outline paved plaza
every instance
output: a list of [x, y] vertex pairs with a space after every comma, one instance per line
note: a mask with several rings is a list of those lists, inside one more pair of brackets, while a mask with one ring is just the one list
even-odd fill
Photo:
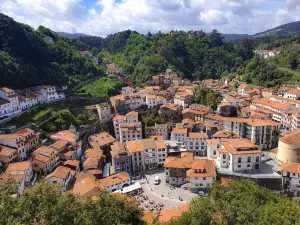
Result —
[[[144, 191], [143, 195], [148, 196], [150, 200], [152, 200], [156, 203], [160, 202], [164, 204], [164, 208], [173, 209], [178, 209], [179, 206], [186, 204], [192, 200], [193, 198], [198, 197], [198, 195], [192, 193], [191, 194], [189, 190], [185, 190], [182, 188], [176, 188], [165, 183], [165, 174], [163, 170], [157, 171], [150, 173], [152, 174], [145, 174], [145, 176], [141, 179], [140, 179], [136, 181], [140, 182], [142, 187]], [[154, 185], [154, 180], [157, 175], [160, 179], [160, 183], [158, 185]], [[179, 196], [181, 199], [183, 200], [179, 200]]]

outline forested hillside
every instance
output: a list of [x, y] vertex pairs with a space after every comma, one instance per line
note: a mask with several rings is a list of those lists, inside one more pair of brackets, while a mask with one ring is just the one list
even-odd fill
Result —
[[104, 39], [95, 37], [82, 37], [79, 39], [92, 48], [94, 47], [101, 50], [101, 56], [105, 58], [117, 62], [124, 72], [138, 85], [142, 84], [150, 79], [152, 75], [163, 71], [167, 68], [171, 68], [182, 76], [195, 79], [215, 78], [219, 78], [223, 75], [234, 71], [246, 61], [252, 58], [253, 54], [253, 43], [245, 38], [239, 45], [225, 41], [222, 35], [215, 30], [208, 36], [188, 38], [183, 31], [177, 36], [173, 36], [160, 33], [143, 35], [136, 32], [126, 31], [111, 35]]
[[[86, 48], [85, 44], [77, 40], [73, 40], [58, 36], [56, 33], [46, 28], [42, 27], [35, 31], [30, 26], [16, 22], [10, 17], [0, 14], [0, 73], [1, 75], [0, 86], [7, 86], [13, 88], [20, 88], [46, 84], [59, 85], [73, 84], [91, 77], [102, 74], [101, 70], [96, 68], [93, 63], [85, 59], [78, 51]], [[43, 40], [45, 36], [51, 37], [53, 42]]]

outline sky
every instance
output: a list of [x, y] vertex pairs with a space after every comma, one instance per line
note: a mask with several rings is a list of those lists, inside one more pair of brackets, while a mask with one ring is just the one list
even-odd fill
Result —
[[300, 20], [300, 0], [0, 0], [0, 12], [14, 18], [16, 21], [28, 24], [36, 29], [40, 24], [55, 31], [59, 31], [73, 33], [82, 33], [104, 37], [110, 34], [129, 29], [142, 33], [146, 33], [149, 31], [153, 33], [160, 31], [165, 32], [178, 29], [188, 31], [192, 29], [210, 32], [215, 29], [222, 33], [229, 33], [252, 34], [273, 28], [279, 25]]

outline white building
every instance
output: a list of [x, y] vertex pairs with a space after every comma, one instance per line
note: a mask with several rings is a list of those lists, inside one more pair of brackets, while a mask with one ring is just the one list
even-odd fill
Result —
[[186, 172], [187, 178], [189, 179], [190, 183], [189, 187], [191, 192], [199, 193], [200, 190], [204, 190], [208, 187], [212, 185], [216, 180], [216, 171], [215, 167], [214, 162], [213, 160], [203, 159], [199, 159], [201, 160], [194, 160], [192, 164], [190, 169]]
[[[131, 111], [124, 116], [122, 115], [116, 115], [113, 119], [113, 121], [115, 136], [117, 140], [121, 140], [123, 142], [129, 140], [141, 139], [142, 137], [142, 132], [141, 134], [142, 128], [141, 124], [138, 120], [138, 112], [134, 111]], [[121, 132], [121, 127], [123, 127], [122, 131], [122, 135]], [[123, 125], [122, 126], [123, 123], [127, 123]], [[134, 139], [129, 139], [129, 138], [133, 138]], [[125, 130], [128, 129], [129, 127], [129, 130]], [[138, 128], [140, 129], [135, 129]]]
[[103, 123], [107, 122], [111, 120], [113, 116], [111, 112], [111, 108], [109, 104], [97, 104], [96, 107], [99, 118], [99, 121], [100, 119], [101, 123]]
[[163, 97], [154, 95], [146, 95], [146, 104], [148, 108], [153, 108], [159, 105], [163, 105], [167, 103], [167, 99]]
[[19, 105], [20, 103], [20, 108], [23, 112], [24, 111], [38, 105], [39, 103], [39, 94], [37, 95], [33, 95], [29, 93], [25, 92], [23, 93], [18, 95]]
[[59, 166], [51, 173], [47, 175], [44, 179], [45, 182], [52, 184], [59, 184], [61, 188], [61, 192], [64, 192], [68, 190], [71, 186], [76, 174], [76, 171], [64, 166]]
[[298, 100], [300, 97], [300, 89], [291, 89], [287, 91], [286, 91], [283, 96], [283, 98], [291, 99], [294, 100]]
[[25, 183], [29, 183], [32, 181], [33, 175], [33, 170], [32, 165], [30, 161], [23, 161], [25, 162], [20, 162], [12, 163], [8, 164], [8, 166], [5, 172], [5, 173], [9, 174], [13, 174], [15, 175], [19, 174], [24, 175]]
[[131, 185], [131, 179], [128, 173], [126, 172], [122, 172], [99, 180], [100, 185], [105, 188], [108, 192], [112, 192], [120, 190], [124, 189], [123, 188]]
[[171, 133], [171, 138], [170, 140], [181, 142], [185, 143], [187, 139], [187, 128], [174, 128]]
[[0, 114], [0, 118], [3, 117], [8, 117], [17, 114], [21, 112], [18, 98], [16, 94], [15, 95], [15, 91], [5, 87], [1, 87], [3, 88], [0, 88], [0, 103], [1, 107]]
[[295, 191], [298, 196], [300, 192], [300, 164], [298, 163], [285, 163], [281, 162], [280, 168], [282, 173], [282, 179], [284, 187], [284, 189], [289, 189], [289, 191]]
[[219, 139], [209, 139], [211, 140], [207, 140], [207, 158], [210, 159], [217, 159], [217, 149], [221, 147], [221, 140]]
[[135, 89], [129, 86], [125, 87], [122, 87], [121, 93], [124, 94], [133, 94], [135, 91]]
[[64, 93], [58, 93], [55, 86], [50, 86], [44, 85], [46, 86], [40, 86], [33, 89], [40, 94], [41, 94], [40, 101], [41, 103], [45, 103], [55, 101], [60, 99], [64, 99], [65, 97]]
[[207, 143], [208, 137], [206, 133], [195, 132], [190, 132], [188, 135], [187, 139], [186, 137], [186, 147], [188, 151], [193, 152], [194, 155], [199, 156], [206, 156], [207, 154]]
[[241, 171], [254, 170], [259, 170], [261, 162], [261, 152], [255, 144], [247, 139], [228, 139], [221, 142], [221, 148], [217, 148], [217, 158], [216, 165], [221, 171], [223, 167], [225, 169], [231, 172]]

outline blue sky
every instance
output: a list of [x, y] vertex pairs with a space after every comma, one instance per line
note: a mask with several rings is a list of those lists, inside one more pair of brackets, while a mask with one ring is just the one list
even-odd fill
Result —
[[116, 0], [17, 0], [0, 0], [0, 12], [12, 17], [16, 20], [30, 25], [35, 28], [41, 25], [48, 27], [54, 31], [75, 32], [84, 33], [92, 35], [103, 36], [120, 31], [128, 29], [135, 30], [142, 33], [159, 31], [166, 32], [175, 29], [189, 30], [194, 29], [209, 32], [213, 29], [217, 29], [223, 33], [246, 33], [251, 34], [266, 30], [282, 24], [300, 20], [300, 0]]

